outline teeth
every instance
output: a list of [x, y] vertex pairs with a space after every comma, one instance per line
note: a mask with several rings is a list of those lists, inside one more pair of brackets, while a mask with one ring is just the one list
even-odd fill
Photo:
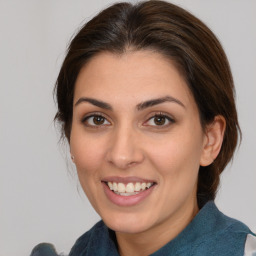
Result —
[[148, 183], [142, 182], [143, 183], [137, 182], [135, 184], [133, 183], [128, 183], [127, 185], [123, 184], [125, 183], [107, 182], [108, 187], [109, 185], [110, 190], [114, 191], [117, 194], [124, 196], [128, 196], [138, 194], [138, 192], [143, 191], [149, 188], [154, 184], [149, 182]]
[[146, 183], [142, 183], [141, 185], [141, 189], [144, 190], [145, 190], [146, 186]]
[[113, 189], [116, 193], [118, 190], [117, 183], [115, 182], [114, 181], [112, 191]]
[[113, 184], [110, 182], [108, 182], [108, 185], [111, 190], [113, 190]]
[[126, 191], [127, 193], [131, 193], [134, 192], [134, 187], [133, 183], [128, 183], [126, 186]]
[[135, 185], [135, 191], [140, 191], [141, 189], [141, 184], [138, 182], [136, 182]]
[[146, 186], [148, 188], [150, 188], [152, 184], [153, 183], [147, 183]]
[[123, 196], [129, 196], [138, 194], [140, 192], [127, 193], [123, 193], [115, 192], [115, 193], [120, 195]]
[[122, 193], [126, 191], [126, 188], [124, 184], [122, 183], [118, 183], [117, 188], [119, 193]]

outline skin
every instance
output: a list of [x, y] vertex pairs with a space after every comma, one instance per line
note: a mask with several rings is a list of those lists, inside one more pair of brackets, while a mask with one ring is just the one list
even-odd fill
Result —
[[[77, 169], [79, 179], [82, 187], [92, 205], [108, 227], [115, 230], [120, 254], [125, 255], [147, 255], [153, 253], [179, 234], [190, 222], [199, 211], [196, 196], [197, 181], [199, 165], [208, 166], [218, 155], [221, 145], [225, 128], [225, 121], [221, 116], [217, 116], [214, 122], [203, 130], [200, 123], [198, 108], [192, 95], [184, 79], [172, 62], [156, 52], [144, 51], [129, 51], [121, 55], [116, 55], [107, 52], [101, 53], [94, 57], [81, 69], [75, 85], [73, 116], [70, 143], [70, 151]], [[101, 180], [109, 176], [127, 177], [134, 176], [154, 181], [157, 183], [148, 197], [138, 204], [133, 206], [119, 206], [112, 203], [105, 195]], [[138, 110], [137, 104], [153, 99], [167, 97], [173, 97], [176, 101], [167, 101]], [[85, 101], [78, 102], [83, 97], [92, 98], [109, 104], [112, 109], [106, 109]], [[159, 125], [153, 116], [161, 114], [171, 117], [172, 122], [162, 116], [163, 124]], [[93, 117], [86, 119], [84, 118], [93, 114], [102, 115], [101, 124], [95, 123]]]

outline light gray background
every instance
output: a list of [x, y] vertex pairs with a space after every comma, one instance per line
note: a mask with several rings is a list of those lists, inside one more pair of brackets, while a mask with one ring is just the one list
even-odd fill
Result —
[[[59, 252], [67, 253], [76, 239], [99, 219], [90, 206], [82, 191], [77, 190], [77, 178], [70, 162], [65, 160], [68, 150], [64, 146], [58, 145], [58, 135], [52, 122], [56, 109], [52, 97], [52, 89], [65, 53], [66, 47], [75, 30], [85, 21], [91, 18], [101, 9], [113, 2], [109, 0], [79, 0], [75, 1], [61, 0], [50, 1], [28, 0], [0, 0], [0, 190], [0, 256], [27, 256], [36, 244], [46, 241], [53, 243]], [[255, 118], [256, 102], [255, 98], [256, 94], [256, 0], [217, 0], [213, 1], [197, 0], [175, 0], [174, 2], [189, 10], [208, 24], [220, 39], [229, 58], [237, 90], [237, 104], [243, 136], [243, 141], [232, 165], [227, 168], [222, 178], [221, 188], [216, 201], [220, 209], [230, 216], [240, 219], [256, 232], [256, 135], [256, 122]]]

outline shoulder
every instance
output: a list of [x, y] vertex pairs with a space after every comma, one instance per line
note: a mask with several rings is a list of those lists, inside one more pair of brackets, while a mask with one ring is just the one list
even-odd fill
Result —
[[[204, 216], [205, 220], [204, 225], [209, 225], [209, 229], [205, 229], [208, 231], [204, 233], [204, 238], [200, 240], [195, 249], [197, 251], [206, 251], [213, 253], [209, 255], [233, 255], [231, 256], [240, 255], [244, 254], [246, 240], [249, 234], [253, 235], [249, 228], [242, 222], [233, 218], [227, 216], [217, 209], [216, 205], [212, 203], [208, 205], [208, 214]], [[225, 252], [225, 254], [222, 253]]]
[[246, 225], [242, 222], [238, 220], [227, 216], [220, 212], [220, 216], [218, 220], [221, 226], [222, 224], [223, 226], [223, 227], [220, 232], [221, 235], [221, 233], [226, 234], [231, 234], [235, 235], [238, 234], [242, 234], [246, 236], [248, 233], [252, 233], [251, 232], [247, 225]]
[[218, 236], [223, 238], [227, 241], [237, 241], [235, 242], [242, 241], [243, 243], [244, 246], [245, 244], [246, 239], [249, 234], [254, 235], [247, 225], [242, 222], [238, 220], [227, 216], [221, 212], [219, 212], [219, 218], [217, 218], [217, 220], [222, 228], [219, 229]]
[[101, 236], [108, 231], [103, 221], [100, 221], [94, 225], [91, 229], [78, 238], [71, 250], [69, 256], [78, 256], [80, 255], [90, 247], [92, 247], [94, 246], [94, 242], [98, 240], [100, 235]]
[[214, 238], [215, 241], [221, 244], [220, 248], [224, 248], [226, 251], [230, 251], [234, 254], [231, 255], [243, 255], [244, 250], [247, 237], [249, 234], [253, 234], [247, 226], [243, 223], [242, 222], [226, 216], [222, 219], [225, 221], [225, 226], [224, 224], [223, 229], [218, 232]]

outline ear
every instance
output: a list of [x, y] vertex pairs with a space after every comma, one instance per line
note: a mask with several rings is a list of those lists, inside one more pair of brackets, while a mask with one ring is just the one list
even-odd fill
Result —
[[71, 151], [70, 149], [70, 155], [71, 159], [73, 162], [74, 164], [75, 162], [75, 158], [72, 152]]
[[226, 121], [224, 117], [220, 115], [216, 116], [215, 115], [214, 121], [206, 127], [204, 141], [203, 150], [200, 161], [200, 165], [203, 166], [207, 166], [211, 164], [217, 157], [221, 149], [222, 144], [224, 136], [226, 125]]

